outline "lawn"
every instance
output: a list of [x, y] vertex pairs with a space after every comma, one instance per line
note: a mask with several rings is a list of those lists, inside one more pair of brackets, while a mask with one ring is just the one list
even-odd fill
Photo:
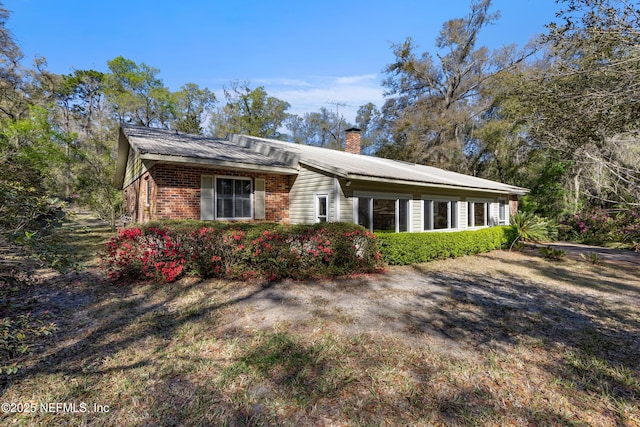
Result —
[[[1, 425], [346, 425], [556, 425], [599, 426], [640, 425], [640, 270], [574, 260], [550, 261], [533, 252], [501, 252], [391, 269], [385, 274], [314, 282], [245, 283], [185, 278], [171, 285], [106, 283], [89, 256], [100, 237], [90, 226], [69, 228], [68, 243], [88, 268], [62, 276], [48, 275], [48, 280], [24, 290], [35, 312], [48, 310], [58, 329], [51, 338], [42, 339], [17, 374], [2, 378], [2, 402], [12, 404], [0, 414]], [[92, 245], [89, 252], [82, 242]]]

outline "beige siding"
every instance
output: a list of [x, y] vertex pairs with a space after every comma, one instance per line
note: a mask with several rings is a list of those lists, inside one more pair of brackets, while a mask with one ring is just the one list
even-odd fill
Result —
[[422, 207], [423, 203], [418, 194], [417, 200], [415, 193], [412, 201], [412, 207], [411, 218], [412, 222], [410, 231], [415, 232], [422, 231], [422, 219], [423, 213]]
[[353, 222], [353, 198], [346, 198], [344, 194], [344, 186], [341, 185], [340, 199], [341, 203], [340, 208], [340, 222]]
[[[302, 167], [291, 188], [290, 195], [290, 208], [289, 212], [290, 218], [290, 222], [294, 224], [299, 223], [311, 223], [315, 222], [314, 204], [316, 194], [325, 194], [329, 196], [329, 217], [332, 221], [335, 215], [334, 188], [334, 177], [310, 169]], [[342, 209], [339, 213], [343, 214]]]
[[140, 154], [135, 148], [131, 147], [129, 150], [128, 158], [126, 164], [123, 189], [125, 188], [133, 182], [144, 174], [148, 169], [144, 163], [140, 158]]
[[459, 220], [459, 224], [458, 228], [460, 229], [464, 229], [468, 228], [467, 209], [467, 205], [466, 201], [460, 201], [458, 204], [459, 211], [459, 215], [458, 220]]
[[403, 186], [395, 184], [379, 183], [353, 182], [348, 185], [346, 180], [342, 179], [338, 180], [339, 185], [335, 185], [334, 177], [313, 169], [303, 167], [292, 185], [291, 190], [290, 218], [292, 223], [311, 223], [315, 222], [314, 202], [316, 194], [325, 194], [329, 196], [329, 217], [332, 222], [335, 218], [335, 190], [339, 190], [339, 220], [346, 222], [353, 222], [353, 198], [354, 192], [359, 193], [385, 194], [411, 195], [411, 231], [422, 231], [423, 211], [423, 197], [427, 196], [458, 199], [458, 229], [467, 229], [467, 201], [482, 201], [490, 203], [490, 217], [492, 226], [498, 223], [498, 198], [506, 196], [484, 191], [472, 191], [414, 186]]
[[490, 224], [493, 225], [498, 225], [498, 201], [499, 200], [495, 199], [491, 202], [490, 209]]

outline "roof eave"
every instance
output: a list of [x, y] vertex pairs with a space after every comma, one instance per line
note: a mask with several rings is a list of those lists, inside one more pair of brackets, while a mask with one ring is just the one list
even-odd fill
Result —
[[433, 183], [422, 181], [405, 180], [372, 176], [356, 174], [347, 174], [344, 178], [351, 180], [357, 180], [373, 182], [382, 182], [403, 185], [412, 185], [424, 187], [430, 187], [450, 189], [470, 190], [479, 191], [486, 191], [503, 194], [512, 194], [523, 195], [529, 193], [528, 189], [517, 187], [513, 187], [502, 189], [489, 188], [477, 186], [468, 186]]
[[340, 178], [348, 178], [349, 175], [347, 171], [333, 166], [328, 165], [323, 162], [315, 162], [311, 160], [306, 159], [304, 160], [300, 160], [299, 164], [308, 166], [315, 169], [319, 170]]
[[129, 151], [131, 148], [128, 139], [121, 128], [119, 129], [118, 146], [118, 150], [116, 164], [116, 170], [113, 182], [114, 187], [118, 189], [122, 189], [123, 187], [128, 159], [129, 155]]
[[157, 154], [149, 153], [144, 153], [139, 157], [143, 160], [180, 164], [184, 164], [208, 167], [218, 167], [227, 169], [257, 172], [266, 172], [271, 174], [290, 175], [294, 175], [298, 174], [297, 168], [281, 166], [258, 165], [258, 164], [225, 161], [207, 158], [198, 158], [192, 157]]

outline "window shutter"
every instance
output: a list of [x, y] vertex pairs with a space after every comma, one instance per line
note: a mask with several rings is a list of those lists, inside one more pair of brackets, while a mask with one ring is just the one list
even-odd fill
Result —
[[254, 218], [257, 220], [261, 220], [266, 218], [265, 193], [265, 180], [261, 178], [255, 178], [254, 205], [255, 212], [254, 213]]
[[201, 178], [201, 220], [214, 220], [214, 176], [202, 175]]

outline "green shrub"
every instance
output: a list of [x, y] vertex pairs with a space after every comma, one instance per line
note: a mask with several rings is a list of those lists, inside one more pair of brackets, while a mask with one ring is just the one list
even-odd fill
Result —
[[501, 226], [475, 230], [452, 232], [403, 233], [391, 234], [386, 233], [376, 234], [383, 261], [390, 265], [406, 265], [420, 263], [438, 259], [481, 253], [509, 246], [516, 236], [512, 227]]
[[544, 258], [549, 259], [556, 260], [560, 260], [566, 257], [566, 251], [559, 249], [552, 248], [548, 246], [547, 247], [543, 247], [539, 248], [539, 252]]

